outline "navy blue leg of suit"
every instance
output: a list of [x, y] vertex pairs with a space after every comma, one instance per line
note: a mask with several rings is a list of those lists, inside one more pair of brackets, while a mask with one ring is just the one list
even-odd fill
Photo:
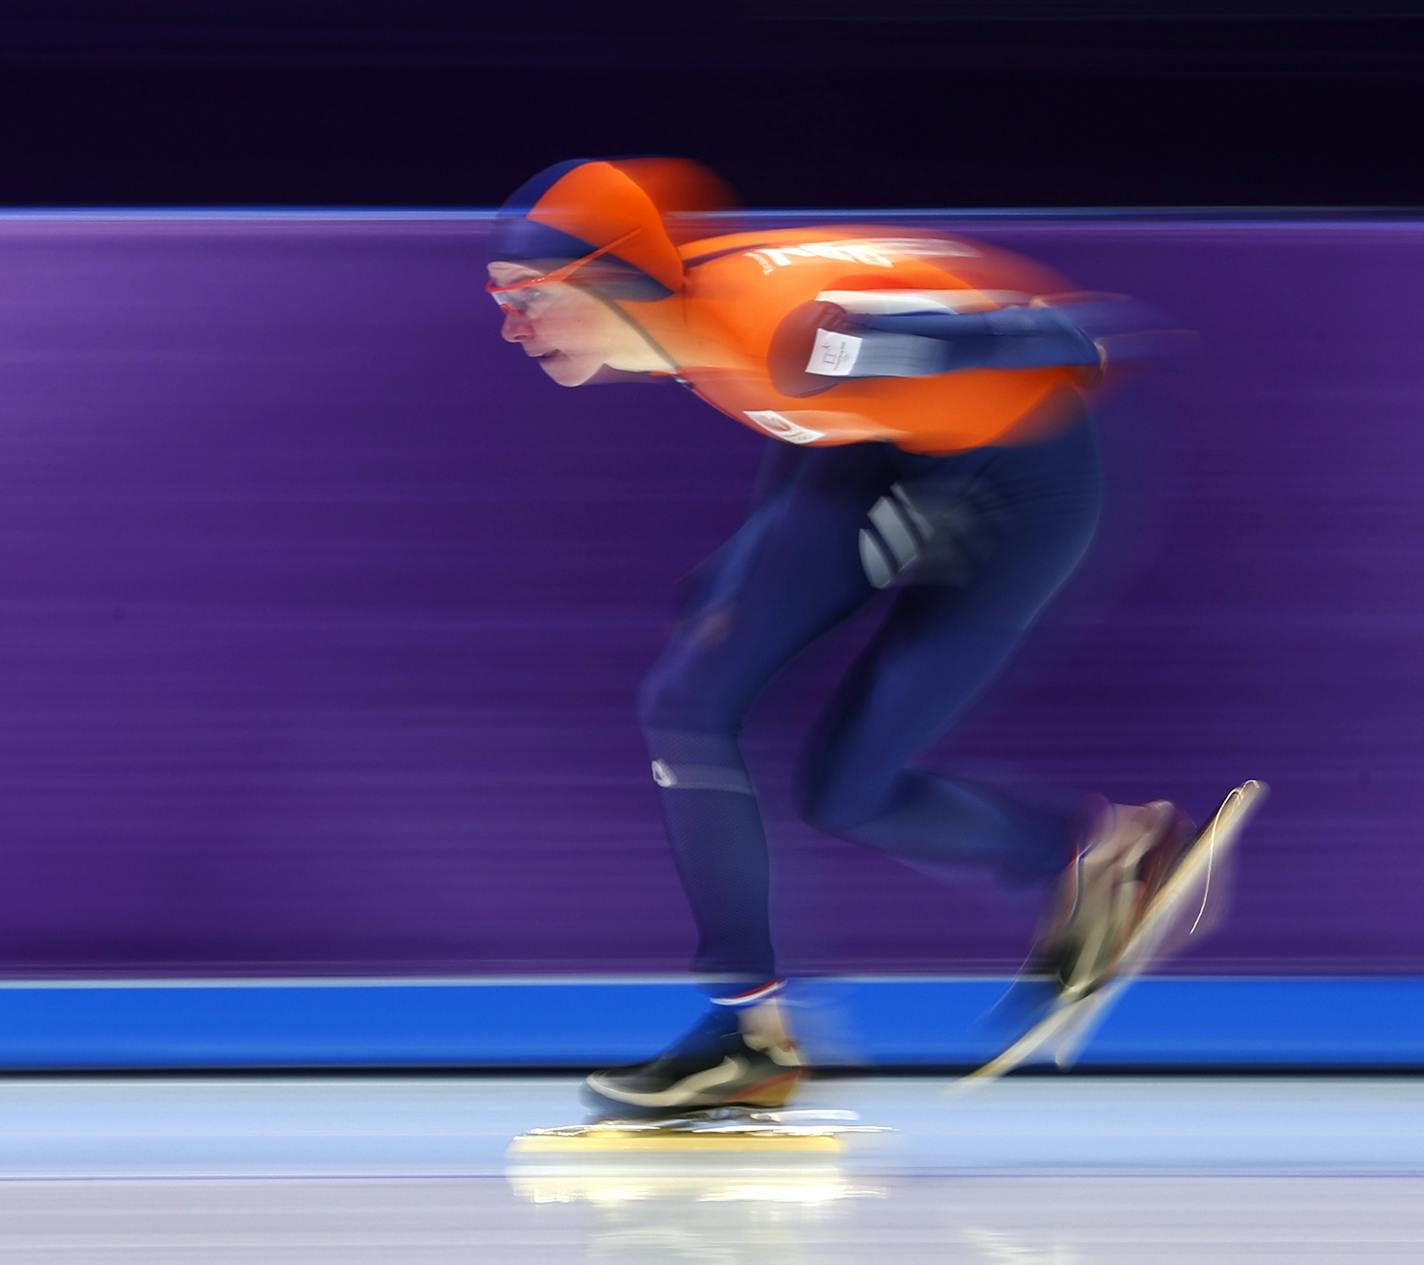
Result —
[[806, 819], [831, 833], [924, 866], [980, 865], [1020, 879], [1053, 875], [1067, 861], [1069, 819], [992, 789], [911, 768], [915, 756], [945, 733], [1009, 658], [1019, 638], [1084, 556], [1097, 522], [1100, 486], [1093, 428], [1086, 421], [1049, 441], [928, 458], [876, 443], [794, 451], [788, 455], [788, 471], [709, 567], [679, 629], [644, 682], [638, 701], [666, 825], [701, 937], [693, 969], [717, 980], [723, 993], [776, 977], [768, 911], [768, 862], [764, 827], [737, 742], [743, 716], [770, 679], [801, 650], [900, 578], [884, 622], [848, 674], [812, 737], [800, 780], [800, 799]]

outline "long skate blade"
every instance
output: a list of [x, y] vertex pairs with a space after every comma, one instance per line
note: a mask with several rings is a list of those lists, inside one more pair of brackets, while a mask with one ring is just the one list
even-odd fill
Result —
[[1199, 878], [1206, 876], [1201, 905], [1194, 918], [1192, 931], [1200, 921], [1210, 895], [1210, 875], [1213, 867], [1222, 865], [1249, 819], [1268, 791], [1265, 784], [1253, 780], [1233, 789], [1202, 828], [1182, 864], [1149, 907], [1138, 930], [1124, 950], [1120, 964], [1111, 978], [1080, 1001], [1080, 1012], [1068, 1026], [1051, 1057], [1060, 1069], [1070, 1067], [1103, 1020], [1123, 990], [1157, 960], [1182, 913], [1187, 913]]
[[[951, 1084], [946, 1092], [956, 1094], [972, 1091], [1003, 1077], [1058, 1043], [1051, 1059], [1062, 1068], [1072, 1063], [1124, 988], [1146, 968], [1169, 929], [1172, 914], [1204, 875], [1209, 883], [1210, 867], [1231, 849], [1269, 790], [1265, 783], [1252, 779], [1231, 790], [1199, 832], [1180, 865], [1150, 902], [1137, 932], [1124, 948], [1114, 975], [1093, 991], [1058, 1003], [1000, 1054]], [[1203, 893], [1203, 910], [1210, 891]]]
[[616, 1129], [602, 1129], [579, 1133], [530, 1131], [513, 1139], [506, 1153], [512, 1157], [583, 1154], [642, 1155], [646, 1156], [738, 1153], [744, 1155], [791, 1154], [842, 1154], [847, 1144], [839, 1134], [802, 1132], [798, 1133], [767, 1132], [763, 1133], [623, 1132]]
[[1061, 1032], [1051, 1055], [1052, 1062], [1059, 1068], [1065, 1070], [1071, 1066], [1106, 1017], [1107, 1013], [1127, 983], [1125, 979], [1116, 979], [1081, 1000], [1075, 1007], [1076, 1013]]
[[1204, 823], [1180, 864], [1149, 904], [1135, 933], [1123, 950], [1114, 979], [1131, 979], [1153, 960], [1172, 930], [1174, 914], [1185, 912], [1188, 899], [1198, 890], [1197, 883], [1202, 882], [1200, 907], [1196, 912], [1186, 936], [1191, 937], [1204, 914], [1211, 895], [1211, 877], [1213, 870], [1229, 856], [1248, 822], [1268, 794], [1268, 785], [1253, 778], [1230, 791], [1213, 815]]
[[1147, 906], [1133, 934], [1121, 950], [1111, 972], [1091, 990], [1069, 994], [1067, 1000], [1079, 1001], [1130, 981], [1157, 959], [1174, 927], [1174, 916], [1183, 911], [1202, 881], [1200, 908], [1196, 911], [1188, 937], [1200, 922], [1210, 897], [1212, 871], [1226, 862], [1250, 818], [1269, 792], [1265, 783], [1252, 779], [1232, 789], [1198, 831], [1178, 865]]
[[952, 1083], [945, 1092], [952, 1094], [961, 1094], [979, 1088], [1000, 1078], [1028, 1062], [1060, 1036], [1072, 1023], [1075, 1011], [1088, 1000], [1059, 1003], [998, 1055]]
[[860, 1124], [857, 1112], [834, 1109], [762, 1109], [722, 1108], [651, 1120], [641, 1118], [600, 1120], [582, 1124], [527, 1131], [514, 1139], [508, 1153], [512, 1156], [582, 1153], [685, 1154], [733, 1151], [743, 1153], [837, 1153], [844, 1149], [845, 1136], [890, 1133], [885, 1127]]

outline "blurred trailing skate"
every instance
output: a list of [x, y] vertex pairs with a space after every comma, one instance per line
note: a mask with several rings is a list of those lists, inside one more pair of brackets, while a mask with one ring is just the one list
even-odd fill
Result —
[[1165, 953], [1169, 937], [1189, 919], [1188, 937], [1200, 928], [1211, 896], [1213, 870], [1220, 869], [1268, 788], [1254, 779], [1234, 788], [1199, 830], [1194, 831], [1178, 807], [1163, 800], [1141, 807], [1114, 806], [1102, 801], [1093, 806], [1079, 847], [1059, 886], [1052, 917], [1033, 951], [1029, 976], [1010, 993], [1030, 1022], [1010, 1047], [965, 1078], [961, 1085], [991, 1080], [1046, 1054], [1061, 1067], [1070, 1064], [1124, 986]]
[[1080, 1000], [1113, 976], [1123, 955], [1143, 923], [1152, 902], [1181, 863], [1197, 836], [1194, 826], [1177, 806], [1165, 800], [1142, 806], [1114, 805], [1097, 796], [1084, 811], [1087, 821], [1057, 890], [1053, 915], [1030, 955], [1033, 973], [1045, 976], [1063, 1002]]
[[729, 1107], [782, 1108], [789, 1101], [806, 1073], [803, 1062], [786, 1030], [779, 1002], [767, 1001], [744, 1009], [713, 1005], [707, 1016], [664, 1053], [643, 1064], [593, 1073], [585, 1081], [584, 1098], [595, 1111], [614, 1116], [680, 1116], [690, 1112]]

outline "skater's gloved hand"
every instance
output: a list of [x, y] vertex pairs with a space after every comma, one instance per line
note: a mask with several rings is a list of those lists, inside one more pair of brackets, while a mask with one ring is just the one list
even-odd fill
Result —
[[1053, 310], [1067, 319], [1093, 341], [1100, 354], [1100, 371], [1159, 364], [1184, 357], [1200, 348], [1200, 337], [1196, 332], [1184, 328], [1172, 317], [1151, 305], [1125, 295], [1095, 292], [1073, 292], [1035, 297], [1029, 308]]

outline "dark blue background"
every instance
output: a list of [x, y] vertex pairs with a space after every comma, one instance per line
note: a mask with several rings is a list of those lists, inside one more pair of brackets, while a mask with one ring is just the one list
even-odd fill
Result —
[[445, 0], [214, 0], [182, 6], [151, 0], [8, 0], [0, 19], [0, 204], [493, 205], [540, 167], [574, 156], [656, 152], [695, 157], [724, 173], [756, 207], [1263, 205], [1424, 204], [1424, 175], [1410, 144], [1424, 78], [1424, 13], [1405, 0], [921, 0], [692, 0], [549, 0], [518, 5]]

